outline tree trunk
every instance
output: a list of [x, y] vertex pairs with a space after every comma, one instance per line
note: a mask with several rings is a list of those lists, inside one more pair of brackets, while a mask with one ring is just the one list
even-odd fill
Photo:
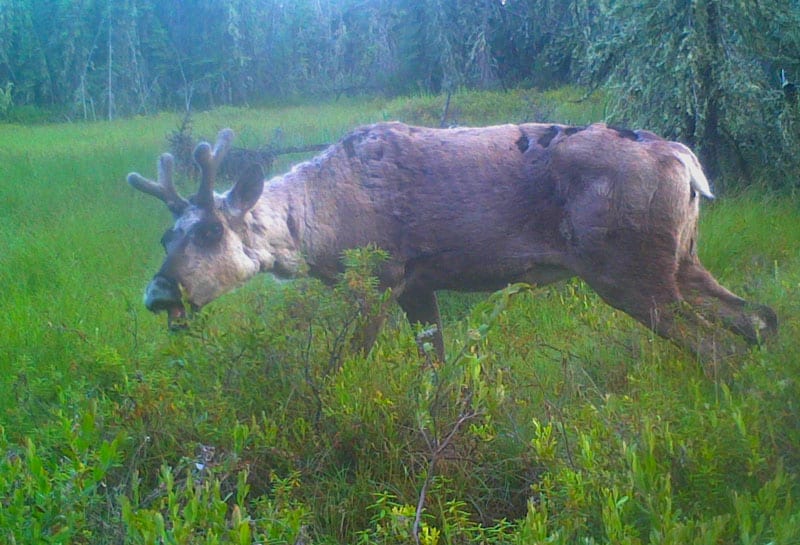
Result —
[[696, 20], [704, 20], [705, 24], [702, 33], [698, 38], [702, 54], [698, 55], [699, 59], [697, 67], [700, 84], [699, 113], [700, 126], [696, 128], [696, 139], [700, 143], [699, 154], [709, 177], [714, 178], [720, 174], [721, 168], [719, 154], [719, 148], [721, 144], [719, 127], [720, 119], [720, 106], [721, 88], [720, 73], [722, 56], [724, 53], [721, 42], [721, 33], [720, 8], [718, 0], [707, 0], [698, 4], [697, 9], [702, 9], [703, 13], [697, 15]]
[[107, 79], [108, 119], [109, 121], [113, 120], [113, 103], [112, 78], [112, 62], [113, 48], [112, 44], [113, 34], [113, 29], [111, 8], [111, 4], [109, 1], [108, 10], [108, 40]]

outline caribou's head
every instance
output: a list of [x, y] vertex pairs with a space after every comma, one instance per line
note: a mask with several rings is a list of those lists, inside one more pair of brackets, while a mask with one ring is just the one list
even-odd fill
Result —
[[197, 193], [187, 200], [178, 193], [172, 181], [174, 159], [168, 152], [159, 157], [157, 182], [147, 179], [136, 173], [128, 174], [128, 182], [135, 188], [159, 199], [167, 205], [175, 220], [174, 226], [166, 231], [161, 241], [167, 255], [160, 269], [148, 285], [145, 294], [145, 306], [153, 312], [167, 311], [169, 326], [174, 326], [186, 316], [184, 300], [196, 310], [225, 292], [243, 283], [261, 269], [259, 259], [248, 248], [245, 240], [247, 231], [244, 218], [257, 202], [263, 190], [264, 181], [260, 166], [245, 169], [231, 189], [221, 195], [214, 192], [213, 187], [217, 171], [233, 139], [233, 131], [224, 128], [219, 134], [214, 149], [206, 142], [199, 143], [194, 152], [194, 157], [201, 170], [201, 182]]

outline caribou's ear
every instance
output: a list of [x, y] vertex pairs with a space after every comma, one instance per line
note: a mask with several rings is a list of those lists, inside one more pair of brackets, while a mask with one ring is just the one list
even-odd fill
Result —
[[262, 193], [264, 185], [264, 178], [263, 171], [260, 165], [256, 164], [252, 164], [243, 171], [239, 176], [235, 185], [231, 188], [226, 197], [226, 204], [229, 212], [236, 216], [242, 216], [255, 206]]

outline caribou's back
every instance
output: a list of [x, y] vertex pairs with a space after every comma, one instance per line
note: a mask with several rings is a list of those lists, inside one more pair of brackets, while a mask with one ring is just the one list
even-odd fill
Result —
[[[299, 168], [295, 174], [308, 185], [309, 205], [319, 216], [309, 223], [326, 229], [313, 244], [316, 264], [330, 274], [339, 269], [342, 250], [373, 243], [387, 250], [398, 264], [394, 274], [404, 274], [413, 269], [431, 289], [493, 290], [515, 281], [546, 282], [576, 274], [585, 244], [597, 249], [611, 230], [629, 226], [650, 231], [693, 231], [698, 205], [688, 199], [690, 187], [670, 142], [600, 125], [576, 127], [548, 124], [503, 125], [490, 127], [441, 129], [414, 127], [398, 123], [382, 123], [357, 129], [319, 158]], [[662, 204], [658, 200], [666, 193], [687, 194], [686, 200], [669, 195]], [[664, 211], [656, 218], [662, 225], [652, 225], [655, 209]]]

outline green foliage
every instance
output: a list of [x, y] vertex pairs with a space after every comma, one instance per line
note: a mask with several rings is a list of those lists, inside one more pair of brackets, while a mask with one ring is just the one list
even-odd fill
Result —
[[98, 424], [97, 403], [90, 403], [74, 416], [67, 416], [61, 411], [55, 414], [51, 438], [54, 451], [42, 453], [30, 438], [21, 448], [9, 443], [0, 425], [0, 505], [0, 538], [7, 544], [48, 543], [61, 544], [94, 543], [94, 536], [103, 529], [95, 526], [92, 517], [97, 515], [107, 497], [111, 471], [119, 464], [122, 441], [121, 435], [111, 441], [101, 440], [102, 428]]
[[[203, 310], [182, 334], [171, 334], [140, 306], [141, 289], [161, 259], [157, 241], [170, 215], [124, 185], [125, 172], [151, 168], [177, 115], [106, 123], [27, 127], [0, 126], [0, 206], [0, 332], [0, 427], [0, 541], [7, 543], [374, 543], [535, 543], [795, 543], [799, 538], [800, 353], [795, 339], [800, 338], [800, 217], [795, 196], [752, 191], [704, 206], [699, 249], [703, 261], [729, 288], [775, 307], [781, 319], [781, 334], [765, 347], [724, 363], [726, 379], [708, 378], [692, 358], [607, 306], [579, 280], [544, 289], [513, 285], [493, 295], [441, 294], [448, 357], [444, 364], [418, 348], [412, 328], [377, 288], [376, 275], [387, 256], [375, 247], [355, 250], [343, 256], [346, 268], [333, 290], [309, 278], [286, 283], [262, 277]], [[220, 109], [195, 116], [195, 131], [207, 135], [230, 123], [251, 147], [270, 138], [279, 126], [289, 143], [331, 141], [354, 124], [392, 118], [439, 120], [444, 98], [426, 95], [409, 100], [355, 102], [265, 110]], [[550, 117], [588, 122], [603, 107], [601, 94], [582, 101], [580, 88], [549, 91], [455, 93], [450, 108], [458, 123], [482, 123]], [[385, 319], [372, 352], [363, 354], [360, 333], [374, 319]]]
[[[227, 545], [249, 545], [255, 542], [282, 543], [295, 544], [304, 534], [304, 522], [308, 516], [307, 511], [289, 497], [293, 484], [278, 480], [272, 487], [272, 499], [265, 496], [252, 503], [248, 498], [247, 470], [242, 470], [235, 476], [236, 484], [231, 491], [222, 492], [224, 481], [213, 472], [198, 470], [196, 475], [189, 469], [185, 479], [177, 483], [171, 469], [163, 466], [159, 479], [160, 497], [142, 499], [137, 485], [133, 490], [133, 500], [126, 497], [121, 498], [121, 514], [127, 529], [126, 543], [148, 545], [167, 543], [179, 545], [194, 545], [200, 543]], [[143, 502], [151, 507], [142, 507]]]
[[537, 122], [552, 122], [578, 124], [589, 124], [603, 118], [606, 106], [606, 100], [602, 93], [597, 92], [587, 97], [585, 90], [575, 87], [565, 87], [544, 92], [520, 89], [501, 93], [492, 91], [470, 92], [463, 90], [452, 94], [446, 118], [443, 119], [443, 106], [446, 99], [439, 95], [425, 95], [417, 97], [411, 101], [405, 99], [392, 101], [386, 105], [386, 110], [396, 112], [394, 116], [409, 123], [429, 126], [452, 125], [482, 125], [491, 124], [499, 119], [514, 123]]
[[[797, 51], [800, 44], [800, 12], [796, 2], [766, 1], [755, 4], [706, 0], [694, 2], [640, 0], [636, 2], [604, 2], [600, 4], [594, 43], [589, 50], [583, 72], [596, 82], [607, 82], [615, 101], [609, 114], [614, 122], [650, 128], [670, 138], [685, 142], [696, 148], [705, 167], [712, 177], [724, 176], [720, 182], [739, 187], [758, 181], [775, 188], [796, 186], [800, 164], [795, 150], [800, 142], [798, 95], [787, 94], [781, 86], [781, 74], [789, 73], [794, 81], [800, 76]], [[645, 36], [657, 36], [658, 48], [654, 46]]]

